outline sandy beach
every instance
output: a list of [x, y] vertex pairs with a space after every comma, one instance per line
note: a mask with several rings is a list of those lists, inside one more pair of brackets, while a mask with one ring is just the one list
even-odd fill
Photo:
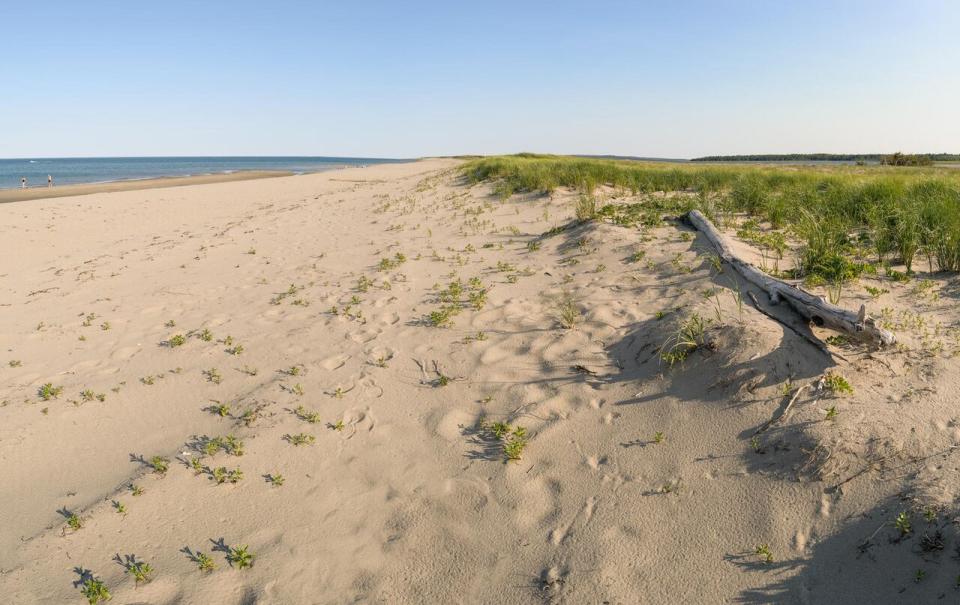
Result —
[[125, 180], [99, 183], [92, 183], [9, 189], [0, 189], [0, 203], [76, 196], [112, 192], [131, 191], [162, 188], [269, 178], [280, 176], [290, 176], [291, 172], [279, 171], [258, 171], [249, 170], [229, 173], [176, 177]]
[[[640, 230], [597, 221], [573, 222], [576, 191], [496, 197], [492, 183], [467, 186], [454, 159], [430, 159], [296, 176], [175, 179], [55, 190], [56, 199], [24, 199], [18, 190], [0, 192], [0, 268], [0, 589], [8, 603], [82, 603], [82, 579], [101, 579], [116, 603], [752, 603], [953, 602], [958, 572], [947, 514], [958, 483], [953, 448], [960, 435], [953, 395], [958, 389], [953, 278], [882, 286], [864, 278], [843, 295], [848, 308], [864, 303], [896, 326], [900, 347], [878, 353], [841, 349], [834, 361], [736, 295], [733, 277], [712, 267], [703, 235], [674, 220]], [[708, 343], [672, 368], [661, 357], [681, 310], [706, 317]], [[847, 377], [853, 393], [830, 392], [816, 386], [831, 371]], [[631, 202], [630, 194], [603, 187], [597, 194], [611, 203]], [[150, 565], [145, 582], [128, 571], [139, 562]], [[761, 255], [740, 241], [744, 255]]]

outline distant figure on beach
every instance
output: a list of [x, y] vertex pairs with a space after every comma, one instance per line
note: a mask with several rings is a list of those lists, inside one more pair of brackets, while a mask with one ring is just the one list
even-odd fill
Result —
[[27, 188], [27, 181], [26, 177], [22, 177], [21, 180], [21, 188], [23, 189]]
[[52, 175], [49, 175], [48, 173], [48, 187], [52, 187], [53, 186], [53, 182]]

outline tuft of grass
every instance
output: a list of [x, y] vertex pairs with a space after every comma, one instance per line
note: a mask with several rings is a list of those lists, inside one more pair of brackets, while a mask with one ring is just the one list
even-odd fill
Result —
[[581, 311], [578, 302], [571, 292], [565, 291], [558, 296], [554, 302], [554, 309], [557, 321], [562, 328], [567, 329], [573, 329], [580, 322], [581, 316]]
[[706, 331], [709, 321], [703, 318], [698, 313], [694, 313], [678, 323], [674, 334], [670, 336], [661, 348], [661, 360], [666, 361], [670, 367], [686, 360], [690, 353], [706, 345]]

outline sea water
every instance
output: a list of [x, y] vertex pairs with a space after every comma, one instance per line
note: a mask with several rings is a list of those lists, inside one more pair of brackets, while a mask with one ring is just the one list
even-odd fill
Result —
[[0, 189], [21, 187], [21, 178], [26, 178], [29, 187], [46, 187], [48, 175], [53, 177], [54, 186], [81, 183], [95, 183], [147, 178], [217, 174], [251, 170], [278, 170], [300, 173], [316, 172], [335, 168], [404, 161], [396, 159], [336, 157], [129, 157], [107, 158], [44, 158], [0, 159]]

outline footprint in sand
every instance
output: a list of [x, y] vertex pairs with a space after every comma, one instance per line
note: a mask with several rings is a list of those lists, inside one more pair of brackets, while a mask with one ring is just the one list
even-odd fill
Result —
[[352, 357], [347, 354], [340, 354], [325, 359], [320, 362], [320, 367], [326, 370], [331, 371], [341, 368]]
[[550, 531], [548, 538], [552, 545], [558, 546], [571, 535], [574, 524], [580, 519], [582, 519], [581, 525], [585, 525], [591, 520], [596, 502], [596, 497], [589, 497], [576, 516], [565, 526], [561, 526]]

